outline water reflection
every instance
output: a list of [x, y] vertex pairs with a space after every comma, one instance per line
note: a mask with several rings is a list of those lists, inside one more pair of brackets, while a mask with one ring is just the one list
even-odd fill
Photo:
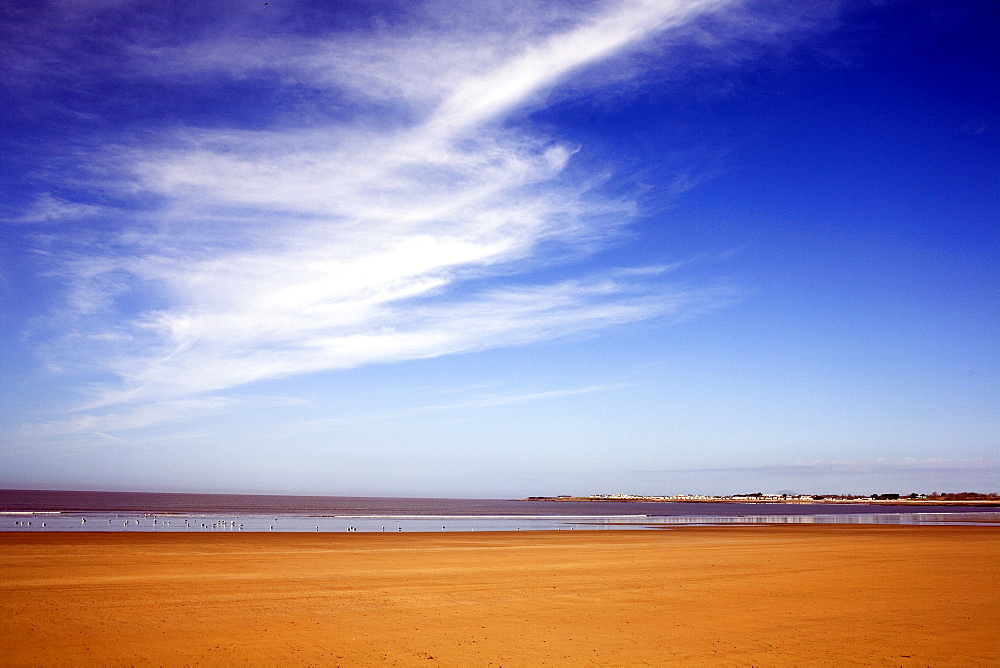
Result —
[[[947, 513], [881, 513], [790, 515], [748, 515], [730, 516], [724, 515], [670, 516], [646, 518], [641, 522], [653, 528], [657, 526], [710, 526], [760, 524], [849, 524], [872, 525], [955, 525], [1000, 526], [1000, 512], [951, 512]], [[591, 522], [599, 524], [608, 523], [622, 524], [621, 518], [591, 518]], [[627, 528], [632, 528], [633, 522], [627, 522]]]
[[239, 515], [120, 513], [36, 512], [0, 512], [0, 531], [75, 531], [188, 532], [434, 532], [489, 531], [662, 529], [671, 527], [781, 524], [930, 525], [1000, 526], [1000, 511], [962, 512], [858, 513], [775, 515], [616, 515], [612, 516], [504, 515], [354, 515], [320, 516], [299, 514]]

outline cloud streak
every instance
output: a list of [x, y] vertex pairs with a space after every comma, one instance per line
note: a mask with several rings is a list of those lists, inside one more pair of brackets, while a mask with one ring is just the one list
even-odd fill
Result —
[[[590, 252], [618, 234], [635, 216], [635, 203], [600, 194], [600, 175], [569, 174], [576, 147], [542, 135], [509, 115], [516, 110], [541, 106], [545, 92], [579, 69], [638, 47], [646, 38], [732, 4], [719, 0], [630, 0], [603, 4], [590, 16], [569, 10], [534, 27], [522, 22], [512, 41], [501, 32], [486, 36], [477, 51], [469, 33], [376, 35], [265, 39], [260, 49], [247, 54], [248, 38], [236, 34], [173, 46], [131, 44], [125, 70], [168, 87], [179, 78], [265, 73], [277, 80], [307, 81], [324, 95], [346, 99], [351, 113], [319, 120], [292, 115], [261, 129], [183, 127], [104, 147], [101, 186], [116, 197], [142, 199], [145, 209], [129, 214], [109, 208], [103, 213], [124, 228], [88, 251], [63, 256], [53, 272], [68, 283], [75, 323], [54, 365], [111, 372], [117, 381], [91, 384], [85, 413], [60, 427], [109, 431], [154, 423], [157, 418], [172, 419], [187, 398], [294, 375], [519, 345], [670, 314], [678, 316], [728, 303], [734, 294], [720, 289], [694, 289], [669, 282], [665, 269], [589, 272], [564, 267], [556, 280], [530, 280], [530, 270], [554, 265], [559, 257]], [[47, 194], [24, 215], [24, 222], [98, 213], [96, 205], [74, 204]], [[435, 60], [450, 63], [443, 71], [434, 71]], [[407, 46], [393, 54], [383, 43]], [[437, 36], [440, 49], [426, 48]]]
[[295, 433], [311, 430], [317, 431], [324, 430], [330, 425], [359, 423], [412, 418], [418, 416], [497, 408], [517, 404], [552, 401], [565, 398], [617, 390], [630, 386], [623, 384], [601, 385], [575, 388], [528, 392], [488, 393], [466, 390], [462, 394], [470, 394], [468, 398], [451, 402], [414, 406], [401, 411], [327, 418], [296, 425]]

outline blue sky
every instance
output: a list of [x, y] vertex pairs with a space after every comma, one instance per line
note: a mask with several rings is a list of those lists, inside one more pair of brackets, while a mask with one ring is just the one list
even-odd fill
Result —
[[491, 497], [578, 493], [1000, 491], [1000, 240], [997, 233], [998, 11], [993, 2], [640, 0], [567, 2], [260, 2], [196, 3], [12, 1], [0, 9], [4, 50], [0, 224], [0, 487]]

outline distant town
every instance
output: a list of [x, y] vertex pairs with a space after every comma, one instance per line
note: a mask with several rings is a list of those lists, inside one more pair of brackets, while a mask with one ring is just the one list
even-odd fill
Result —
[[983, 493], [971, 492], [922, 494], [914, 493], [903, 495], [896, 493], [885, 493], [865, 495], [811, 494], [768, 494], [756, 493], [719, 496], [711, 495], [684, 494], [668, 495], [603, 494], [584, 496], [561, 495], [557, 496], [532, 496], [525, 499], [535, 501], [595, 501], [724, 503], [789, 503], [793, 504], [814, 503], [871, 503], [892, 505], [911, 504], [923, 505], [940, 504], [971, 505], [1000, 505], [1000, 496], [996, 493]]

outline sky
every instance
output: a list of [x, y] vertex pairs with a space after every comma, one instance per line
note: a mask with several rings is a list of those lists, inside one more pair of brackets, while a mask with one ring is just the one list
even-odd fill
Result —
[[24, 488], [489, 498], [566, 494], [1000, 492], [1000, 236], [998, 232], [999, 11], [993, 0], [808, 0], [340, 1], [181, 3], [138, 0], [13, 0], [0, 7], [3, 112], [0, 121], [0, 487]]

